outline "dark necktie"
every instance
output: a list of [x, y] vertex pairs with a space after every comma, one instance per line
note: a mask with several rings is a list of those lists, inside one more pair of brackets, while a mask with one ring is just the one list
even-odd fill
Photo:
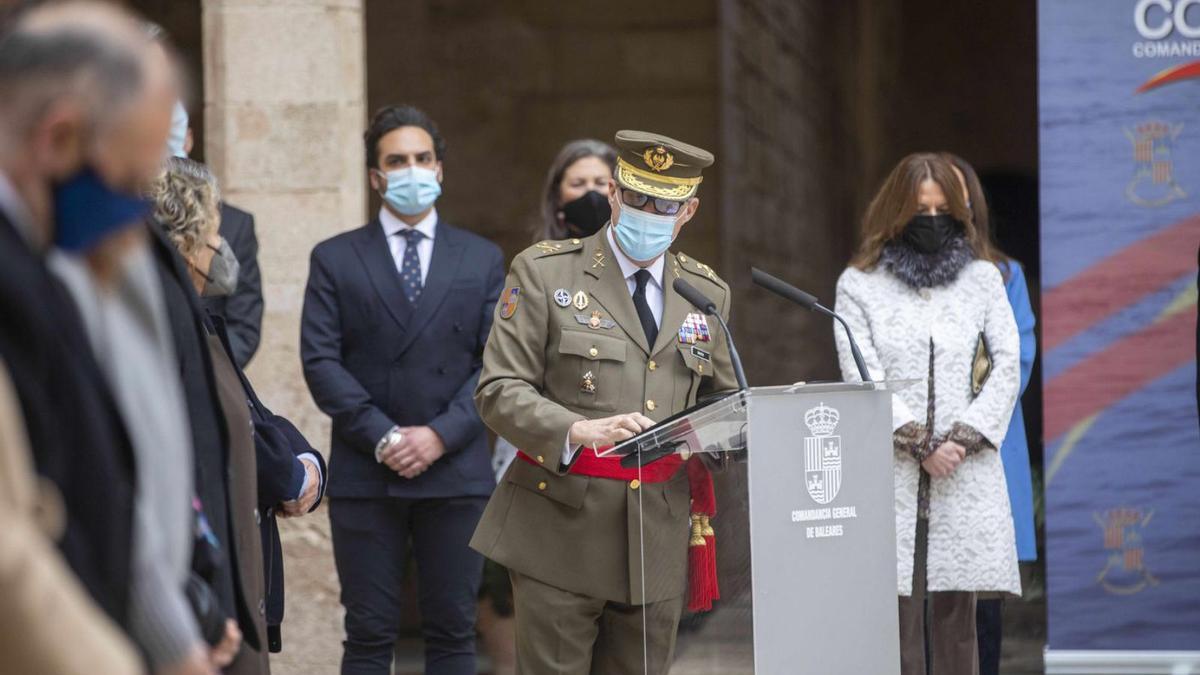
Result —
[[422, 232], [411, 228], [402, 230], [397, 233], [407, 241], [400, 271], [405, 295], [410, 304], [415, 305], [419, 299], [423, 288], [420, 261], [417, 248], [419, 243], [425, 236]]
[[650, 272], [645, 269], [640, 269], [634, 274], [636, 285], [633, 295], [633, 301], [649, 346], [653, 348], [659, 329], [656, 321], [646, 299], [646, 287], [652, 278]]

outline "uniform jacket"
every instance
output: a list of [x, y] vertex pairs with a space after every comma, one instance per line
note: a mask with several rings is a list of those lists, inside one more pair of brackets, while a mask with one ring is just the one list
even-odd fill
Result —
[[[980, 432], [996, 448], [1001, 447], [1019, 390], [1019, 337], [998, 268], [990, 262], [975, 260], [966, 265], [951, 283], [915, 291], [879, 265], [868, 272], [849, 267], [838, 280], [836, 308], [856, 335], [873, 380], [928, 380], [931, 339], [934, 346], [935, 435], [948, 433], [955, 422], [962, 422]], [[1020, 591], [1013, 525], [1000, 455], [991, 449], [968, 456], [950, 477], [931, 480], [927, 570], [929, 591]], [[916, 460], [906, 453], [894, 453], [898, 589], [900, 595], [911, 595], [920, 469]], [[893, 395], [893, 430], [913, 421], [924, 425], [928, 403], [928, 387], [918, 385], [902, 388]], [[979, 334], [984, 334], [993, 362], [991, 374], [978, 397], [970, 399], [970, 371]], [[835, 331], [843, 377], [852, 382], [859, 378], [843, 331]]]
[[237, 286], [234, 292], [228, 296], [202, 298], [202, 303], [207, 311], [224, 319], [229, 336], [229, 344], [238, 367], [244, 369], [259, 347], [264, 307], [260, 271], [257, 259], [258, 246], [253, 215], [223, 202], [220, 205], [220, 235], [228, 241], [239, 263], [239, 270]]
[[[431, 262], [421, 295], [415, 308], [406, 298], [382, 227], [377, 219], [360, 228], [319, 243], [312, 254], [301, 323], [301, 353], [306, 381], [318, 407], [332, 418], [329, 497], [418, 497], [489, 496], [494, 486], [487, 435], [472, 398], [503, 277], [503, 254], [493, 243], [441, 221], [437, 225]], [[443, 440], [447, 453], [415, 479], [404, 479], [374, 458], [375, 447], [392, 426], [430, 426]]]
[[[1019, 397], [1001, 448], [1001, 454], [1013, 517], [1017, 544], [1018, 560], [1031, 561], [1037, 559], [1036, 536], [1034, 518], [1033, 493], [1028, 440]], [[1020, 396], [1024, 393], [1029, 382], [1037, 350], [1035, 330], [1036, 323], [1023, 271], [1018, 263], [1010, 261], [1007, 265], [1006, 293], [1014, 314], [1020, 341]]]
[[[689, 516], [689, 486], [683, 471], [667, 482], [636, 487], [616, 480], [567, 474], [560, 461], [570, 426], [576, 421], [639, 411], [657, 422], [694, 404], [698, 395], [736, 387], [723, 335], [715, 321], [709, 324], [710, 340], [693, 345], [679, 342], [679, 327], [694, 309], [670, 286], [675, 278], [683, 278], [711, 298], [728, 317], [730, 290], [708, 267], [683, 254], [668, 253], [663, 275], [664, 309], [656, 344], [648, 345], [627, 286], [603, 230], [589, 238], [537, 244], [519, 255], [512, 263], [504, 294], [509, 298], [516, 289], [516, 307], [507, 318], [500, 307], [488, 342], [475, 401], [487, 426], [537, 461], [513, 460], [489, 504], [471, 543], [474, 549], [517, 572], [565, 590], [622, 603], [641, 604], [679, 597], [685, 590]], [[553, 299], [559, 289], [588, 296], [587, 307], [562, 306]], [[594, 312], [614, 325], [590, 329], [588, 322]], [[645, 588], [641, 584], [641, 540], [645, 540]], [[589, 372], [595, 391], [590, 393], [581, 385]]]

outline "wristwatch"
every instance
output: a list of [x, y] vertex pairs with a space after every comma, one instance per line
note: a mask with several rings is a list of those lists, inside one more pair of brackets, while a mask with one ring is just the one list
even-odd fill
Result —
[[382, 463], [381, 457], [383, 450], [393, 444], [397, 444], [403, 442], [404, 436], [397, 426], [393, 426], [377, 444], [374, 451], [374, 455], [377, 463]]

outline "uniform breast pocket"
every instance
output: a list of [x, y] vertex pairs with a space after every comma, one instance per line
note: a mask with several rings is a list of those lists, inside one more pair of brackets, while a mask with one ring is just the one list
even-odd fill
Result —
[[614, 412], [620, 402], [624, 368], [627, 355], [627, 344], [625, 340], [591, 331], [586, 332], [563, 329], [559, 343], [560, 363], [557, 368], [562, 371], [559, 385], [568, 392], [574, 387], [574, 396], [564, 396], [564, 400], [573, 400], [579, 408], [608, 412]]
[[705, 343], [701, 346], [679, 343], [677, 348], [686, 369], [685, 376], [679, 376], [675, 378], [675, 409], [680, 410], [694, 405], [699, 388], [705, 382], [705, 378], [711, 378], [713, 374], [711, 359], [711, 352], [708, 348], [709, 343]]

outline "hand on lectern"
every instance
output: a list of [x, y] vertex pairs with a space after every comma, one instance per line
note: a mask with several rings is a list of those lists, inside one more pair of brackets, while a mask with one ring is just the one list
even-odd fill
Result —
[[569, 444], [596, 447], [615, 444], [627, 440], [653, 426], [656, 422], [637, 412], [592, 420], [583, 420], [576, 422], [569, 429]]

